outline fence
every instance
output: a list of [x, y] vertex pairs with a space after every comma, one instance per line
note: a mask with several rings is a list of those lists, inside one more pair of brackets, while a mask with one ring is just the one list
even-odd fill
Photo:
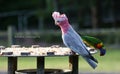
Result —
[[[34, 44], [38, 44], [42, 46], [45, 46], [47, 43], [47, 45], [54, 44], [59, 43], [57, 44], [62, 44], [61, 36], [61, 32], [59, 31], [50, 30], [46, 31], [31, 31], [19, 32], [15, 31], [15, 28], [13, 31], [13, 27], [9, 26], [11, 27], [8, 27], [8, 31], [4, 32], [0, 32], [0, 45], [7, 46], [12, 45], [10, 44], [14, 44], [23, 45], [30, 46]], [[100, 29], [94, 30], [88, 29], [90, 30], [81, 30], [77, 32], [83, 35], [87, 35], [94, 36], [100, 39], [104, 42], [105, 45], [110, 45], [108, 46], [114, 45], [116, 46], [120, 44], [120, 30], [118, 29]]]

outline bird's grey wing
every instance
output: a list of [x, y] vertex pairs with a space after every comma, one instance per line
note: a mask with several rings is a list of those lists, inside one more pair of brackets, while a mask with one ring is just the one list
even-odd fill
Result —
[[87, 47], [84, 47], [84, 46], [78, 36], [78, 39], [75, 34], [74, 36], [72, 33], [72, 35], [68, 33], [69, 34], [64, 35], [63, 40], [64, 44], [68, 47], [73, 51], [81, 55], [85, 56], [89, 55], [89, 51], [85, 48]]

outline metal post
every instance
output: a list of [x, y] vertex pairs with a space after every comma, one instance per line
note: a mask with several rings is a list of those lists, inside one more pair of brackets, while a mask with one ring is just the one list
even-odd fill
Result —
[[69, 67], [72, 72], [70, 73], [73, 74], [78, 74], [78, 55], [73, 55], [69, 56]]
[[37, 74], [44, 74], [44, 57], [37, 57]]
[[8, 46], [10, 46], [14, 44], [14, 40], [13, 37], [14, 39], [14, 34], [15, 28], [12, 26], [8, 26]]
[[15, 72], [17, 69], [17, 57], [8, 57], [8, 74], [15, 74]]

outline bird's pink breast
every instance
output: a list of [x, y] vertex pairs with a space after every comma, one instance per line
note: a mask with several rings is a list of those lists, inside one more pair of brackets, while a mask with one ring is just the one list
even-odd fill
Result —
[[69, 24], [63, 24], [65, 25], [60, 25], [60, 26], [62, 33], [63, 34], [67, 33], [70, 26]]

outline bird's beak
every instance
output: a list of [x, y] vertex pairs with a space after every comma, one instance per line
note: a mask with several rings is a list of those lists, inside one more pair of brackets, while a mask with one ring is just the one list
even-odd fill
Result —
[[55, 25], [58, 25], [58, 23], [59, 22], [55, 21]]
[[55, 25], [59, 25], [59, 21], [55, 20]]

